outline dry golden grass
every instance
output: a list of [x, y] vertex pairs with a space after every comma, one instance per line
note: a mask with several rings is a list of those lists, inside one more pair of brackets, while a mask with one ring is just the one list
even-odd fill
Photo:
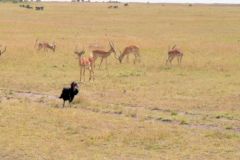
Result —
[[[240, 59], [239, 54], [240, 50], [240, 13], [239, 6], [205, 6], [169, 5], [163, 6], [159, 5], [135, 4], [117, 9], [107, 9], [108, 4], [45, 3], [45, 11], [41, 12], [21, 8], [16, 4], [0, 4], [0, 44], [7, 45], [7, 52], [0, 57], [0, 73], [1, 79], [0, 88], [4, 88], [0, 93], [0, 159], [35, 159], [39, 160], [50, 159], [76, 160], [81, 159], [203, 159], [240, 159], [240, 125], [239, 96], [240, 84]], [[79, 79], [79, 71], [77, 59], [73, 52], [76, 45], [83, 47], [91, 43], [98, 43], [108, 48], [108, 38], [113, 40], [117, 48], [121, 49], [130, 44], [134, 44], [140, 47], [142, 63], [135, 65], [128, 63], [119, 64], [112, 55], [109, 59], [109, 71], [95, 69], [96, 81], [82, 83], [80, 94], [75, 100], [72, 108], [61, 108], [62, 102], [54, 97], [60, 93], [62, 87], [68, 85], [71, 81]], [[183, 63], [180, 67], [174, 64], [171, 68], [164, 65], [166, 60], [168, 47], [176, 44], [184, 52]], [[34, 48], [34, 43], [37, 38], [48, 41], [55, 41], [57, 45], [56, 53], [37, 52]], [[20, 93], [8, 90], [21, 90], [48, 94], [49, 96]]]

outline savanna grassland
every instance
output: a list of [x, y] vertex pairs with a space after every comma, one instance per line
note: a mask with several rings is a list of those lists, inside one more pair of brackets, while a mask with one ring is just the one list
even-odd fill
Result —
[[[21, 8], [16, 4], [0, 3], [0, 44], [7, 45], [7, 52], [0, 56], [0, 160], [50, 160], [109, 159], [119, 160], [160, 159], [195, 159], [224, 159], [235, 160], [240, 159], [240, 32], [240, 6], [219, 6], [195, 5], [191, 7], [187, 5], [131, 4], [127, 7], [121, 6], [117, 9], [106, 9], [109, 4], [43, 3], [37, 3], [46, 7], [44, 11], [38, 11]], [[95, 73], [95, 82], [86, 81], [80, 84], [80, 93], [74, 101], [72, 107], [62, 108], [62, 101], [57, 98], [63, 86], [68, 86], [71, 81], [79, 81], [79, 69], [77, 56], [73, 53], [75, 46], [87, 48], [88, 44], [97, 43], [108, 49], [108, 38], [113, 41], [117, 49], [122, 49], [129, 44], [136, 44], [141, 50], [141, 63], [133, 65], [132, 61], [121, 64], [111, 55], [108, 60], [108, 70], [104, 69], [105, 63], [100, 71], [96, 66]], [[175, 44], [184, 52], [183, 62], [180, 67], [175, 60], [173, 66], [165, 66], [168, 48]], [[50, 42], [55, 41], [57, 45], [56, 52], [38, 52], [33, 48], [36, 38]]]

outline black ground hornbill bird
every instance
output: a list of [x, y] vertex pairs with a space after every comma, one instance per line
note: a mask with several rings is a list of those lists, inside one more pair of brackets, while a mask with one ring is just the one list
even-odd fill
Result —
[[70, 88], [63, 88], [61, 95], [61, 96], [58, 98], [63, 99], [63, 108], [65, 105], [65, 101], [69, 101], [70, 106], [71, 106], [71, 102], [73, 101], [75, 95], [77, 95], [79, 91], [78, 90], [78, 84], [76, 82], [72, 82], [70, 86]]

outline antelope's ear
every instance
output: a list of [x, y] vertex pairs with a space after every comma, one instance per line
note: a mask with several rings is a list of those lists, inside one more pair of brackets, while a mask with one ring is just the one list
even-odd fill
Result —
[[176, 48], [176, 44], [171, 48], [174, 49]]
[[73, 52], [74, 54], [79, 55], [79, 52], [75, 49]]
[[86, 51], [84, 45], [81, 51], [84, 55]]

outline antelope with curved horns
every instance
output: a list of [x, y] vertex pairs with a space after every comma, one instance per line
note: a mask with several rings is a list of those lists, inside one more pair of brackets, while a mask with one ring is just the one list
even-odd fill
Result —
[[181, 64], [183, 55], [183, 51], [182, 53], [178, 48], [177, 50], [176, 45], [175, 45], [170, 49], [169, 47], [168, 53], [168, 57], [166, 61], [166, 66], [168, 63], [172, 64], [172, 60], [176, 57], [177, 57], [178, 63], [179, 64]]
[[89, 71], [89, 82], [92, 78], [93, 80], [95, 79], [94, 74], [94, 67], [93, 69], [94, 58], [92, 56], [88, 57], [83, 57], [83, 56], [85, 53], [85, 49], [79, 50], [77, 48], [76, 46], [74, 53], [77, 55], [78, 55], [79, 60], [80, 74], [80, 83], [82, 79], [82, 76], [84, 76], [84, 82], [85, 80], [85, 70], [88, 69]]
[[[6, 52], [7, 47], [6, 45], [3, 49], [2, 47], [2, 50], [0, 48], [0, 56], [4, 53]], [[0, 46], [1, 48], [2, 46], [0, 44]]]
[[[110, 49], [108, 51], [100, 50], [93, 50], [92, 53], [94, 60], [95, 61], [97, 61], [96, 60], [98, 57], [101, 58], [101, 61], [99, 65], [99, 70], [104, 59], [105, 59], [106, 65], [106, 69], [107, 67], [107, 59], [111, 54], [113, 51], [116, 55], [116, 51], [115, 51], [113, 42], [108, 41], [110, 42], [109, 43]], [[94, 61], [94, 66], [95, 68], [95, 63]]]
[[36, 39], [34, 47], [36, 48], [37, 46], [37, 50], [40, 51], [42, 48], [44, 51], [48, 51], [48, 49], [52, 50], [54, 53], [56, 49], [56, 45], [55, 42], [51, 43], [45, 42], [40, 42], [38, 41], [40, 40]]
[[132, 45], [125, 47], [125, 48], [122, 53], [119, 49], [120, 55], [118, 58], [116, 54], [115, 53], [115, 58], [119, 60], [120, 63], [122, 63], [122, 61], [125, 56], [127, 57], [127, 61], [129, 61], [129, 55], [132, 54], [133, 54], [135, 58], [133, 62], [134, 62], [134, 65], [138, 59], [139, 63], [141, 61], [140, 58], [140, 51], [139, 47], [138, 47], [134, 45]]

